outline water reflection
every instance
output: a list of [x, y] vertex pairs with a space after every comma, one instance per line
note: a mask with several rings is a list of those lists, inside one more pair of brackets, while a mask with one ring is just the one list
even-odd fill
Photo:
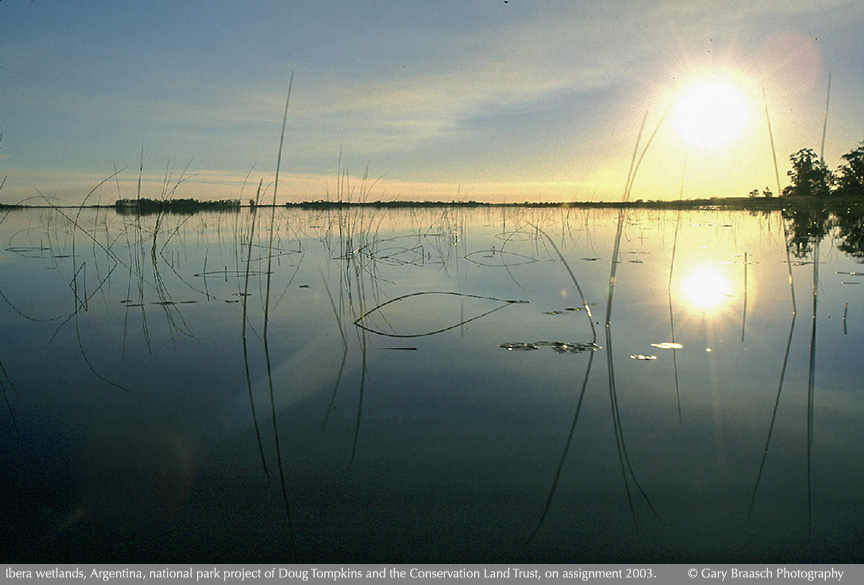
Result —
[[837, 244], [837, 248], [844, 253], [858, 259], [864, 258], [864, 211], [857, 208], [850, 207], [834, 214], [835, 221], [838, 231], [838, 235], [841, 241]]
[[684, 277], [683, 292], [689, 304], [697, 308], [708, 310], [716, 308], [723, 303], [729, 300], [731, 289], [728, 279], [715, 268], [703, 267], [694, 270]]
[[[860, 219], [847, 212], [778, 212], [761, 216], [721, 210], [678, 211], [566, 209], [260, 210], [218, 214], [139, 216], [84, 209], [74, 219], [53, 210], [14, 212], [0, 224], [0, 304], [6, 337], [0, 344], [0, 379], [8, 424], [1, 426], [3, 501], [0, 545], [17, 561], [285, 562], [678, 562], [861, 561], [864, 408], [857, 397], [862, 369], [857, 357], [864, 333], [856, 324], [864, 288], [843, 285], [858, 278]], [[812, 327], [796, 329], [788, 276], [794, 277], [800, 307], [813, 307]], [[603, 341], [598, 343], [601, 307], [608, 312]], [[614, 312], [610, 300], [610, 270], [614, 275]]]
[[854, 258], [864, 258], [864, 210], [857, 206], [849, 206], [836, 210], [829, 210], [823, 207], [805, 207], [783, 210], [783, 217], [790, 229], [789, 248], [797, 258], [803, 258], [812, 252], [815, 244], [820, 242], [834, 230], [839, 241], [836, 245], [838, 250]]
[[109, 523], [114, 526], [129, 522], [161, 523], [179, 508], [189, 495], [194, 477], [194, 461], [190, 447], [180, 435], [167, 429], [143, 428], [133, 425], [119, 428], [105, 428], [92, 431], [76, 446], [72, 461], [74, 499], [72, 510], [59, 529], [61, 533], [79, 522]]
[[790, 250], [796, 258], [803, 258], [813, 252], [813, 246], [825, 238], [831, 227], [831, 215], [827, 209], [820, 207], [801, 207], [783, 210], [783, 218], [789, 225], [789, 236], [788, 245]]

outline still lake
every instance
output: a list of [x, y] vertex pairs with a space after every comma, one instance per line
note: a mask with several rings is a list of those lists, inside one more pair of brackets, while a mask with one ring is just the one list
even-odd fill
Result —
[[4, 562], [312, 563], [623, 562], [864, 562], [864, 364], [864, 277], [858, 231], [826, 216], [816, 229], [801, 216], [722, 210], [468, 208], [352, 209], [291, 209], [136, 216], [109, 209], [24, 209], [0, 216], [0, 379], [3, 395], [0, 404], [0, 546]]

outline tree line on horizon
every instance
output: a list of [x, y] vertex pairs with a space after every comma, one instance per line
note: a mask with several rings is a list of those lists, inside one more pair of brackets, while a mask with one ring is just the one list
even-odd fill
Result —
[[[864, 198], [864, 140], [858, 146], [840, 157], [845, 161], [834, 171], [829, 169], [822, 158], [811, 148], [804, 148], [791, 155], [790, 160], [792, 167], [787, 173], [792, 183], [782, 190], [782, 195], [786, 197], [811, 197], [820, 198], [831, 197]], [[767, 187], [761, 194], [766, 197], [773, 196]], [[750, 192], [751, 198], [759, 195], [758, 188]]]
[[133, 199], [129, 198], [117, 200], [114, 204], [115, 209], [120, 213], [145, 214], [167, 212], [183, 212], [196, 211], [200, 209], [216, 210], [239, 209], [241, 204], [240, 199], [226, 199], [210, 201], [201, 201], [193, 198], [175, 199], [153, 199], [140, 197]]

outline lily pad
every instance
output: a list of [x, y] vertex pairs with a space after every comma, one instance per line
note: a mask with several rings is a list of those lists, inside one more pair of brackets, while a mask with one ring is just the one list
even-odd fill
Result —
[[498, 347], [512, 351], [527, 351], [536, 350], [542, 347], [551, 347], [556, 353], [565, 354], [575, 354], [602, 349], [596, 343], [590, 342], [581, 342], [537, 341], [532, 343], [522, 342], [511, 342], [498, 344]]
[[509, 351], [530, 351], [539, 349], [538, 345], [532, 343], [518, 342], [508, 342], [499, 344], [498, 347], [505, 349]]
[[651, 346], [661, 349], [682, 349], [683, 345], [679, 343], [671, 342], [662, 342], [658, 343], [652, 343]]

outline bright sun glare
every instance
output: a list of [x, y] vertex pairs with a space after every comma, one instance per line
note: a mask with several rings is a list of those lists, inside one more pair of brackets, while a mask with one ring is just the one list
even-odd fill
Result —
[[684, 295], [692, 306], [702, 309], [711, 309], [717, 307], [728, 299], [731, 290], [729, 280], [718, 271], [711, 268], [699, 268], [688, 275], [683, 285]]
[[743, 92], [731, 82], [720, 80], [702, 81], [688, 88], [676, 102], [673, 115], [676, 126], [684, 138], [690, 143], [710, 147], [718, 147], [724, 145], [739, 135], [748, 119], [748, 109]]

